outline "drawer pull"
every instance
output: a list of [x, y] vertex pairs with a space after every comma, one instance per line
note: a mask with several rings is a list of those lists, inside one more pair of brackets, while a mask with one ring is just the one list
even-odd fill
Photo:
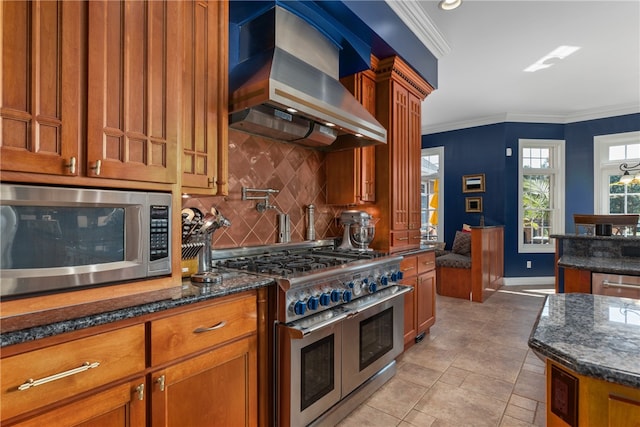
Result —
[[226, 321], [222, 321], [217, 324], [213, 326], [208, 328], [204, 328], [200, 327], [194, 330], [193, 332], [196, 333], [202, 333], [211, 331], [219, 329], [225, 326], [226, 325]]
[[65, 164], [65, 167], [69, 169], [69, 173], [71, 174], [75, 174], [76, 172], [76, 166], [77, 162], [76, 157], [71, 157], [68, 164]]
[[603, 280], [602, 285], [603, 287], [608, 288], [608, 287], [617, 288], [629, 289], [638, 290], [640, 291], [640, 285], [639, 285], [620, 283], [609, 282], [608, 280]]
[[95, 165], [89, 168], [92, 170], [93, 170], [95, 175], [98, 176], [100, 175], [101, 171], [101, 160], [96, 160]]
[[396, 239], [399, 241], [405, 241], [410, 239], [407, 237], [400, 237]]
[[408, 268], [401, 270], [404, 272], [409, 271], [415, 269], [415, 267], [411, 266], [413, 267], [408, 267]]
[[28, 389], [34, 387], [53, 381], [77, 374], [99, 366], [101, 364], [98, 362], [90, 363], [86, 361], [82, 366], [66, 371], [56, 374], [40, 379], [35, 380], [31, 379], [28, 380], [23, 384], [18, 387], [18, 390], [23, 391]]

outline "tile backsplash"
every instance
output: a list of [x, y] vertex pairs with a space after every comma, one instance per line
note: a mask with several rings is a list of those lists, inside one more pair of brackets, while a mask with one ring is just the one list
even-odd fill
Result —
[[277, 209], [270, 209], [260, 214], [256, 209], [257, 200], [241, 200], [241, 187], [279, 190], [270, 196], [270, 203], [290, 216], [291, 242], [301, 241], [305, 240], [307, 227], [306, 220], [306, 209], [309, 204], [315, 205], [315, 220], [316, 238], [321, 239], [341, 236], [342, 230], [336, 220], [345, 206], [331, 206], [326, 204], [325, 153], [284, 143], [273, 141], [233, 130], [229, 130], [229, 196], [202, 196], [183, 199], [183, 207], [196, 207], [206, 214], [213, 206], [232, 222], [230, 227], [216, 230], [212, 237], [214, 249], [277, 243], [278, 227]]

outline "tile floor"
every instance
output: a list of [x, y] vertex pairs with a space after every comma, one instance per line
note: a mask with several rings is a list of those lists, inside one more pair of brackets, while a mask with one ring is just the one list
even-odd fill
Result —
[[481, 304], [458, 299], [437, 296], [436, 323], [422, 342], [415, 345], [398, 358], [398, 370], [395, 376], [341, 422], [338, 427], [387, 426], [449, 426], [453, 427], [472, 426], [545, 426], [545, 379], [544, 364], [528, 347], [527, 343], [533, 324], [547, 294], [553, 292], [553, 287], [527, 286], [505, 286]]

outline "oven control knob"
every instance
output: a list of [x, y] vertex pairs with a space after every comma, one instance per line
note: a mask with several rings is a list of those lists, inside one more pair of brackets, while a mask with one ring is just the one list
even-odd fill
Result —
[[351, 301], [352, 297], [352, 292], [350, 291], [344, 291], [342, 296], [343, 302], [347, 303]]
[[307, 306], [306, 305], [304, 301], [297, 301], [294, 305], [294, 313], [297, 315], [301, 315], [305, 314]]
[[389, 279], [386, 275], [382, 275], [379, 280], [380, 284], [383, 286], [384, 286], [388, 285], [389, 281]]
[[369, 283], [369, 278], [367, 277], [363, 279], [362, 282], [362, 283], [366, 285], [367, 284]]
[[397, 282], [403, 278], [403, 272], [401, 271], [396, 271], [391, 274], [391, 281], [393, 282]]
[[324, 293], [319, 296], [320, 305], [324, 306], [328, 306], [330, 303], [332, 299], [329, 293]]
[[319, 306], [319, 301], [318, 297], [314, 296], [313, 296], [308, 299], [307, 306], [309, 310], [317, 310]]
[[373, 294], [374, 293], [377, 291], [377, 287], [376, 283], [372, 282], [373, 283], [369, 283], [367, 287], [369, 293]]
[[340, 301], [341, 297], [341, 291], [337, 290], [333, 290], [330, 295], [331, 302], [332, 302], [336, 303]]
[[355, 281], [352, 281], [348, 282], [347, 286], [352, 289], [353, 289], [355, 285], [354, 282]]

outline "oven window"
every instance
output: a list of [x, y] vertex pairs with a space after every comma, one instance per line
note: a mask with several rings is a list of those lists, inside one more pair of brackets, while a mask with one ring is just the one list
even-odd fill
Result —
[[123, 261], [125, 256], [125, 210], [121, 208], [88, 207], [12, 206], [3, 206], [0, 211], [2, 222], [2, 255], [0, 263], [0, 269], [29, 269], [62, 267], [88, 265]]
[[326, 395], [334, 389], [334, 333], [301, 349], [301, 406], [300, 411], [302, 411]]
[[360, 322], [360, 335], [359, 370], [363, 370], [393, 348], [393, 307], [392, 307]]

